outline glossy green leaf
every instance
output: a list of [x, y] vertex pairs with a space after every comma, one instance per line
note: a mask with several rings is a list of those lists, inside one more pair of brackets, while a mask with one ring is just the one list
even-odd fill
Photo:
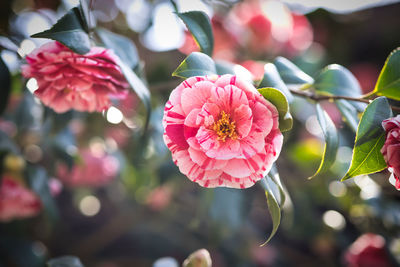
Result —
[[90, 16], [90, 9], [89, 4], [88, 2], [92, 0], [80, 0], [79, 3], [80, 3], [78, 7], [80, 12], [81, 22], [81, 24], [85, 32], [89, 33], [90, 28], [92, 28], [96, 25], [90, 25], [88, 24], [93, 24], [95, 23], [95, 19], [92, 20]]
[[357, 109], [346, 100], [341, 99], [339, 100], [335, 100], [335, 103], [341, 113], [342, 116], [345, 123], [352, 129], [354, 133], [356, 133], [359, 121]]
[[116, 34], [103, 28], [97, 28], [96, 31], [104, 45], [106, 47], [113, 50], [120, 58], [123, 61], [132, 69], [136, 67], [139, 61], [138, 53], [136, 47], [132, 41], [128, 38], [121, 35]]
[[69, 11], [60, 19], [53, 25], [51, 29], [32, 35], [32, 37], [37, 38], [45, 38], [52, 39], [58, 41], [68, 47], [75, 52], [80, 54], [84, 54], [90, 51], [90, 41], [89, 36], [85, 30], [86, 26], [85, 25], [86, 23], [84, 18], [82, 18], [81, 13], [79, 7], [75, 7]]
[[278, 187], [279, 191], [279, 204], [282, 208], [285, 203], [286, 199], [285, 187], [284, 189], [283, 185], [282, 182], [281, 182], [279, 174], [275, 165], [274, 163], [269, 173], [268, 172], [268, 176], [274, 184]]
[[[332, 64], [325, 67], [319, 74], [315, 79], [314, 88], [320, 93], [330, 95], [335, 95], [355, 97], [361, 97], [361, 89], [359, 84], [357, 80], [351, 72], [342, 66], [336, 64]], [[353, 102], [349, 102], [356, 107], [359, 111], [363, 110], [365, 105], [362, 103], [351, 101]]]
[[387, 59], [383, 68], [382, 69], [377, 82], [374, 89], [373, 93], [400, 101], [400, 48], [398, 48], [392, 52]]
[[318, 102], [316, 105], [316, 110], [317, 118], [321, 127], [325, 140], [325, 145], [321, 162], [319, 167], [315, 174], [308, 178], [311, 179], [324, 172], [328, 171], [335, 161], [339, 143], [337, 130], [333, 122], [330, 118], [328, 114], [323, 110]]
[[200, 47], [200, 51], [210, 56], [212, 56], [214, 41], [212, 29], [209, 17], [208, 18], [207, 14], [201, 11], [191, 11], [183, 13], [177, 13], [178, 17], [184, 22], [188, 29], [191, 33], [194, 39], [199, 46]]
[[276, 195], [274, 195], [274, 192], [270, 185], [267, 181], [267, 179], [271, 179], [269, 177], [265, 177], [259, 181], [261, 186], [264, 190], [266, 195], [268, 208], [272, 219], [272, 230], [268, 238], [267, 239], [261, 246], [265, 245], [270, 241], [277, 231], [280, 224], [281, 218], [281, 210], [279, 205], [277, 199]]
[[0, 95], [0, 115], [4, 112], [7, 106], [11, 89], [11, 75], [6, 65], [3, 61], [1, 57], [0, 58], [0, 82], [1, 86]]
[[264, 98], [270, 102], [277, 108], [279, 115], [279, 128], [282, 132], [287, 131], [291, 129], [293, 125], [293, 119], [289, 111], [289, 107], [288, 102], [285, 96], [280, 90], [273, 88], [260, 88], [258, 90]]
[[258, 87], [262, 88], [265, 87], [272, 87], [277, 89], [281, 91], [286, 97], [286, 98], [290, 104], [293, 100], [293, 96], [281, 78], [275, 65], [271, 63], [267, 63], [264, 67], [264, 75]]
[[117, 65], [119, 65], [127, 81], [131, 87], [142, 101], [146, 109], [147, 114], [144, 129], [146, 130], [148, 125], [151, 114], [151, 97], [150, 92], [148, 88], [144, 83], [128, 65], [123, 62], [122, 61], [122, 60], [117, 58]]
[[212, 58], [205, 54], [200, 52], [194, 52], [185, 58], [185, 59], [172, 74], [172, 76], [180, 77], [185, 79], [190, 77], [197, 76], [212, 75], [217, 73], [216, 67], [214, 62]]
[[389, 103], [385, 97], [379, 97], [369, 104], [362, 115], [357, 131], [355, 142], [353, 150], [352, 160], [349, 168], [342, 180], [342, 181], [355, 176], [373, 173], [380, 171], [386, 168], [387, 166], [381, 152], [380, 151], [385, 141], [385, 132], [382, 126], [382, 121], [393, 116]]
[[50, 259], [47, 263], [48, 267], [84, 267], [84, 266], [78, 258], [74, 256], [63, 256], [58, 258]]
[[277, 57], [274, 62], [274, 64], [276, 67], [283, 81], [287, 84], [311, 84], [314, 82], [313, 78], [304, 72], [289, 60], [283, 57]]

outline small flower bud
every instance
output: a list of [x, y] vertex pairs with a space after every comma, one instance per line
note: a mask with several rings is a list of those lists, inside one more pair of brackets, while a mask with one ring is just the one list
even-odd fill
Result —
[[212, 265], [212, 261], [209, 252], [205, 249], [200, 249], [189, 255], [189, 256], [183, 263], [183, 267], [211, 267]]

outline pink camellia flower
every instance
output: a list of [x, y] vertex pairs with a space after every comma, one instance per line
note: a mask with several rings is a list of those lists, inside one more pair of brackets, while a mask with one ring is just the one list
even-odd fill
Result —
[[22, 65], [22, 74], [28, 78], [35, 78], [39, 88], [33, 92], [45, 105], [50, 107], [60, 113], [73, 109], [80, 111], [102, 111], [111, 105], [110, 99], [113, 98], [119, 99], [124, 98], [127, 94], [128, 85], [120, 69], [117, 65], [118, 58], [112, 51], [104, 48], [94, 47], [87, 54], [83, 55], [75, 53], [65, 46], [58, 42], [52, 41], [36, 49], [25, 58], [28, 64]]
[[34, 192], [27, 188], [19, 181], [9, 176], [3, 176], [2, 179], [0, 189], [0, 221], [5, 222], [10, 221], [14, 219], [20, 219], [30, 217], [37, 215], [40, 211], [42, 206], [40, 201], [38, 197]]
[[72, 187], [81, 186], [95, 187], [102, 186], [110, 182], [114, 178], [115, 178], [118, 172], [119, 164], [118, 160], [114, 156], [108, 155], [104, 153], [95, 153], [89, 149], [79, 151], [81, 159], [73, 166], [72, 170], [69, 170], [67, 166], [63, 164], [59, 164], [57, 167], [57, 174], [59, 179], [64, 183]]
[[272, 164], [277, 158], [281, 149], [283, 138], [278, 128], [278, 113], [276, 107], [263, 98], [253, 85], [229, 74], [221, 76], [191, 77], [180, 84], [171, 94], [164, 111], [163, 123], [164, 129], [164, 141], [172, 153], [173, 160], [180, 170], [184, 174], [191, 180], [205, 187], [212, 187], [223, 186], [235, 188], [245, 188], [249, 187], [262, 178], [264, 173], [270, 169]]
[[313, 30], [311, 25], [307, 18], [303, 15], [299, 15], [293, 13], [291, 14], [293, 22], [292, 29], [292, 34], [289, 39], [287, 43], [287, 51], [291, 56], [295, 56], [299, 54], [309, 48], [312, 43], [313, 39]]
[[385, 249], [385, 241], [382, 236], [371, 233], [368, 233], [361, 236], [349, 247], [344, 256], [346, 266], [351, 267], [373, 267], [377, 266], [382, 267], [388, 267], [393, 266]]
[[396, 189], [400, 191], [400, 115], [395, 116], [397, 117], [390, 118], [383, 121], [382, 125], [386, 132], [386, 140], [381, 150], [381, 152], [390, 170], [393, 174], [396, 180], [395, 185]]

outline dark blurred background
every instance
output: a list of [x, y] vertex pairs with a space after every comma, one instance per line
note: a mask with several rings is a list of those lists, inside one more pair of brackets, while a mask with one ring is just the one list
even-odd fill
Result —
[[[134, 95], [126, 110], [118, 108], [126, 116], [115, 124], [106, 114], [91, 114], [69, 113], [53, 124], [49, 133], [43, 133], [41, 119], [25, 107], [37, 105], [19, 73], [19, 60], [41, 42], [28, 38], [30, 34], [48, 27], [78, 1], [35, 0], [1, 0], [0, 5], [0, 28], [2, 56], [12, 73], [12, 92], [7, 110], [1, 120], [13, 123], [15, 131], [10, 137], [27, 163], [45, 168], [50, 177], [57, 177], [55, 166], [60, 159], [46, 153], [50, 141], [64, 146], [64, 142], [76, 148], [100, 146], [118, 159], [120, 166], [118, 176], [105, 187], [65, 187], [55, 199], [57, 210], [56, 215], [46, 211], [33, 218], [0, 224], [0, 266], [41, 267], [47, 259], [67, 255], [76, 255], [87, 266], [111, 267], [124, 266], [152, 266], [160, 258], [171, 257], [154, 266], [179, 266], [190, 253], [200, 248], [207, 248], [215, 266], [346, 266], [345, 254], [349, 246], [363, 233], [371, 232], [385, 237], [387, 266], [396, 266], [400, 257], [400, 195], [388, 181], [389, 173], [385, 171], [381, 173], [339, 182], [350, 162], [354, 133], [342, 122], [336, 109], [325, 103], [333, 120], [341, 131], [341, 146], [338, 153], [338, 162], [330, 173], [312, 180], [306, 180], [318, 167], [324, 146], [315, 116], [306, 102], [299, 101], [295, 108], [295, 124], [293, 130], [285, 134], [285, 141], [282, 153], [277, 163], [281, 179], [287, 188], [290, 198], [284, 208], [282, 223], [275, 237], [265, 247], [260, 247], [270, 233], [272, 226], [263, 190], [257, 185], [245, 190], [201, 188], [180, 174], [163, 143], [161, 122], [163, 106], [172, 90], [181, 81], [170, 76], [186, 55], [181, 52], [186, 38], [183, 25], [175, 19], [170, 1], [106, 0], [92, 1], [92, 12], [97, 24], [130, 38], [136, 45], [140, 61], [137, 70], [146, 78], [153, 97], [152, 103], [155, 108], [151, 121], [148, 147], [141, 148], [140, 129], [143, 124], [142, 107]], [[319, 8], [306, 14], [299, 14], [295, 4], [285, 8], [286, 12], [306, 18], [312, 30], [312, 35], [308, 45], [299, 50], [281, 49], [282, 43], [270, 42], [267, 51], [253, 51], [240, 38], [232, 56], [219, 58], [241, 64], [245, 60], [268, 61], [279, 55], [286, 56], [313, 77], [324, 66], [334, 63], [340, 64], [352, 71], [359, 81], [365, 94], [371, 91], [388, 54], [400, 45], [400, 3], [394, 3], [383, 6], [375, 6], [349, 13], [335, 13]], [[237, 10], [242, 1], [183, 1], [177, 1], [181, 11], [202, 8], [225, 21]], [[31, 161], [24, 152], [26, 147], [33, 144], [42, 152], [40, 159]], [[156, 40], [160, 20], [171, 30], [168, 38]], [[238, 27], [230, 21], [223, 26], [229, 30]]]

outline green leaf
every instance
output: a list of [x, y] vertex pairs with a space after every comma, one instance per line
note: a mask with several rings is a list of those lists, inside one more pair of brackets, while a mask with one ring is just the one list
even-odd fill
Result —
[[200, 47], [200, 51], [210, 56], [212, 56], [214, 41], [212, 29], [209, 17], [208, 18], [207, 14], [201, 11], [191, 11], [183, 13], [177, 13], [178, 17], [184, 22], [188, 29], [191, 33], [194, 39], [199, 46]]
[[[89, 25], [90, 16], [90, 8], [88, 2], [89, 0], [80, 0], [79, 3], [80, 3], [78, 7], [80, 12], [81, 23], [82, 27], [86, 33], [89, 33], [90, 28], [94, 27], [96, 25]], [[95, 19], [94, 19], [90, 21], [91, 22], [95, 23]]]
[[274, 64], [276, 67], [283, 81], [287, 84], [313, 84], [314, 81], [312, 77], [311, 77], [286, 58], [282, 57], [277, 57], [274, 62]]
[[268, 176], [274, 184], [278, 187], [279, 191], [280, 200], [279, 203], [282, 208], [285, 203], [286, 199], [286, 196], [285, 189], [283, 186], [281, 182], [279, 174], [275, 165], [274, 163], [269, 173], [268, 172]]
[[264, 190], [266, 195], [268, 208], [272, 219], [272, 223], [273, 225], [272, 230], [270, 235], [267, 239], [261, 246], [263, 246], [267, 244], [275, 234], [277, 231], [280, 224], [281, 218], [281, 210], [276, 197], [273, 190], [270, 185], [267, 181], [270, 178], [266, 177], [265, 177], [259, 181], [261, 186]]
[[129, 66], [124, 63], [121, 59], [117, 58], [117, 65], [119, 65], [127, 81], [131, 87], [142, 101], [146, 109], [147, 115], [146, 117], [144, 130], [146, 131], [149, 123], [149, 121], [151, 114], [151, 97], [149, 89], [147, 87], [143, 82]]
[[382, 69], [377, 82], [374, 89], [373, 93], [378, 95], [383, 96], [394, 99], [398, 101], [400, 100], [400, 48], [398, 48], [392, 52], [387, 59]]
[[338, 136], [336, 128], [334, 124], [327, 113], [323, 110], [319, 103], [316, 104], [317, 117], [323, 133], [325, 140], [325, 145], [321, 162], [319, 167], [315, 174], [308, 178], [311, 179], [324, 172], [328, 171], [335, 161], [338, 148], [338, 142], [339, 144]]
[[357, 131], [353, 151], [352, 160], [349, 168], [342, 181], [355, 176], [373, 173], [380, 171], [386, 168], [387, 166], [381, 152], [380, 151], [385, 141], [385, 132], [381, 125], [382, 121], [393, 116], [391, 109], [386, 97], [379, 97], [369, 104], [362, 115]]
[[[330, 95], [334, 95], [356, 97], [361, 97], [361, 89], [359, 84], [357, 80], [351, 72], [342, 66], [336, 64], [332, 64], [325, 67], [319, 74], [315, 79], [314, 88], [320, 93]], [[356, 107], [358, 111], [363, 111], [365, 105], [362, 103], [351, 101], [350, 103]]]
[[51, 29], [33, 35], [30, 37], [39, 38], [45, 38], [52, 39], [58, 41], [66, 46], [75, 52], [81, 54], [85, 54], [90, 51], [90, 40], [88, 35], [85, 29], [85, 20], [86, 19], [82, 18], [80, 9], [77, 7], [75, 7], [70, 10], [60, 19], [53, 25]]
[[132, 69], [136, 67], [139, 61], [138, 53], [136, 47], [132, 41], [128, 38], [114, 33], [107, 30], [103, 28], [97, 28], [96, 31], [104, 45], [106, 47], [113, 50], [120, 58], [123, 61]]
[[213, 60], [207, 55], [203, 53], [199, 52], [194, 52], [185, 58], [185, 59], [172, 74], [172, 76], [180, 77], [185, 79], [191, 77], [196, 76], [213, 75], [217, 73], [215, 64]]
[[2, 89], [1, 87], [0, 94], [0, 115], [4, 112], [7, 106], [11, 89], [11, 75], [8, 68], [4, 62], [3, 61], [1, 57], [0, 58], [0, 82]]
[[354, 133], [356, 133], [359, 121], [357, 109], [346, 100], [340, 99], [339, 100], [335, 100], [336, 105], [341, 113], [346, 124], [352, 129]]
[[74, 256], [63, 256], [58, 258], [50, 259], [47, 263], [48, 267], [84, 267], [84, 266], [78, 258]]
[[281, 78], [276, 67], [271, 63], [267, 63], [264, 67], [264, 75], [258, 87], [260, 88], [267, 87], [272, 87], [277, 89], [281, 91], [286, 97], [286, 98], [290, 104], [293, 100], [293, 97], [286, 85]]
[[279, 115], [279, 128], [282, 132], [287, 131], [291, 129], [293, 125], [293, 120], [291, 115], [289, 111], [289, 107], [288, 102], [285, 96], [282, 92], [277, 89], [273, 88], [260, 88], [258, 90], [264, 98], [270, 102], [277, 108]]

